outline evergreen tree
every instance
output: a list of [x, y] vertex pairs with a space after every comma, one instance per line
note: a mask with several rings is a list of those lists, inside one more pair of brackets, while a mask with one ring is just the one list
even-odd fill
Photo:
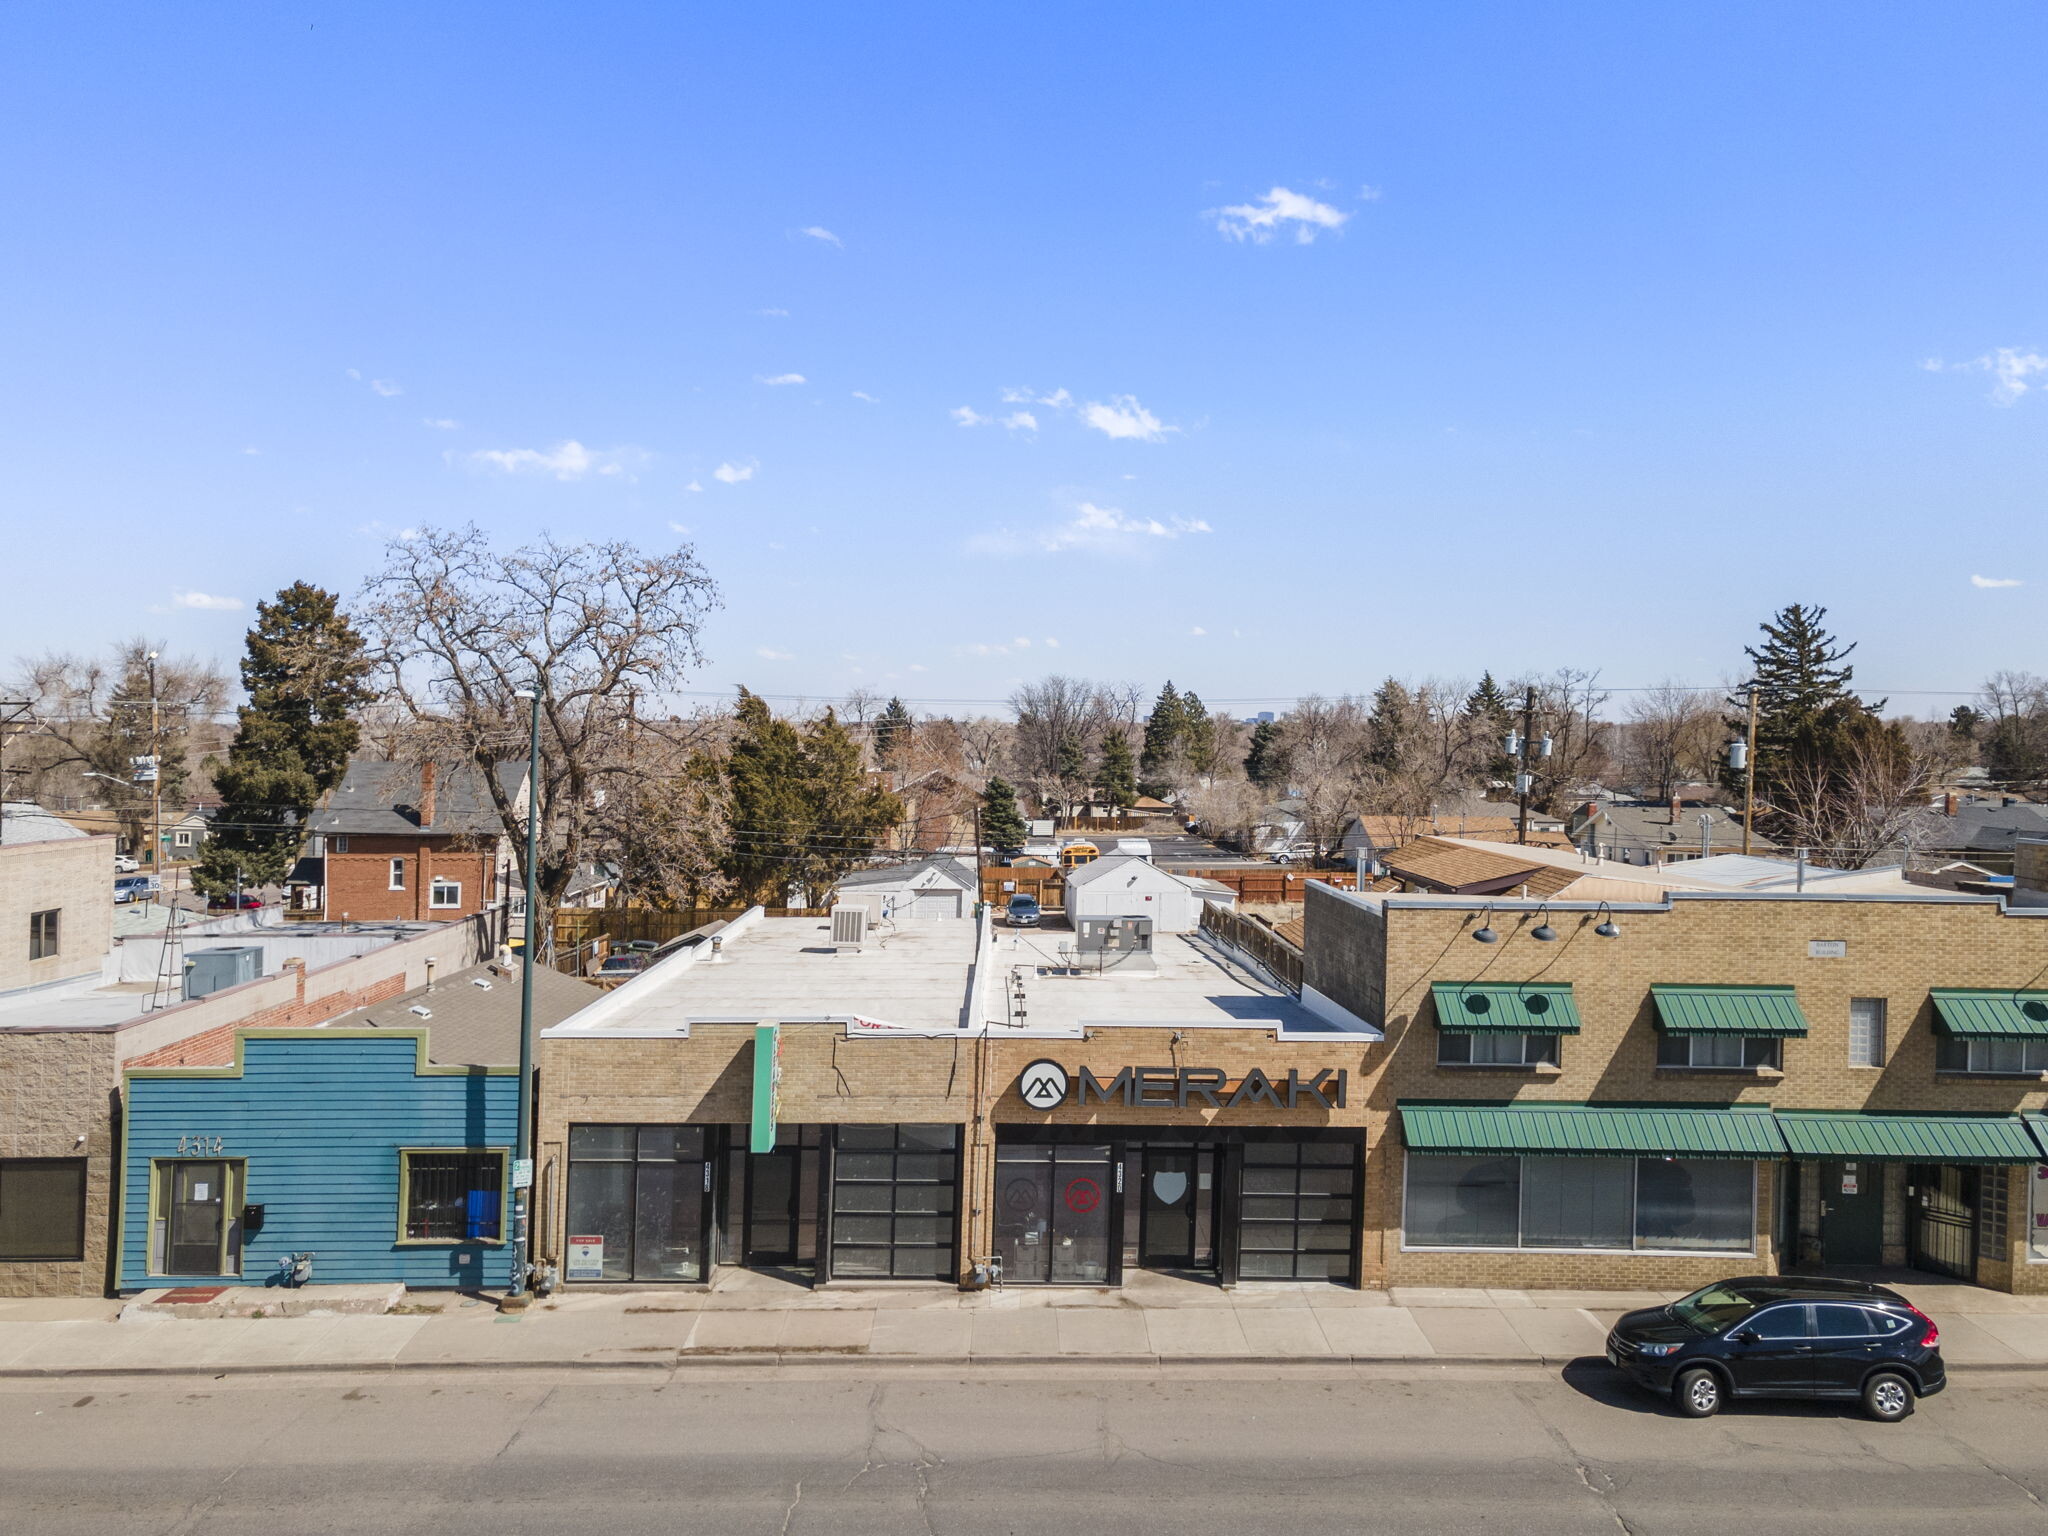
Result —
[[1215, 723], [1206, 707], [1193, 690], [1183, 693], [1180, 700], [1181, 722], [1178, 745], [1190, 768], [1197, 774], [1206, 775], [1214, 771], [1216, 750], [1216, 732]]
[[1977, 743], [1985, 718], [1982, 713], [1969, 704], [1955, 706], [1951, 713], [1948, 723], [1949, 733], [1963, 742]]
[[[1765, 638], [1760, 645], [1745, 647], [1758, 704], [1757, 733], [1752, 747], [1757, 799], [1764, 806], [1810, 777], [1814, 763], [1837, 764], [1860, 729], [1852, 722], [1858, 714], [1875, 719], [1883, 701], [1868, 705], [1849, 690], [1854, 670], [1843, 663], [1856, 646], [1842, 643], [1822, 626], [1827, 609], [1793, 603], [1760, 625]], [[1747, 730], [1746, 699], [1730, 699], [1746, 713], [1731, 715], [1726, 724], [1737, 738]], [[1745, 773], [1724, 766], [1724, 785], [1740, 794]]]
[[1172, 789], [1167, 777], [1173, 765], [1184, 723], [1184, 712], [1179, 692], [1169, 679], [1163, 687], [1147, 720], [1139, 765], [1143, 792], [1163, 799]]
[[239, 672], [248, 701], [238, 710], [238, 730], [225, 762], [216, 766], [213, 779], [225, 802], [193, 874], [194, 887], [211, 895], [283, 881], [301, 845], [306, 817], [321, 796], [340, 782], [360, 737], [354, 713], [373, 698], [363, 639], [340, 609], [335, 595], [303, 581], [281, 590], [273, 602], [259, 603]]
[[1019, 811], [1014, 787], [1001, 778], [990, 778], [982, 794], [981, 837], [986, 845], [1000, 853], [1014, 852], [1023, 849], [1028, 837], [1028, 829]]
[[909, 747], [914, 737], [915, 722], [900, 698], [892, 697], [885, 708], [875, 719], [870, 730], [876, 763], [884, 767], [899, 766], [900, 755]]
[[1396, 769], [1404, 759], [1412, 728], [1413, 699], [1408, 689], [1398, 680], [1390, 677], [1375, 691], [1371, 712], [1367, 721], [1367, 759], [1382, 770]]
[[1466, 701], [1465, 712], [1473, 724], [1479, 743], [1478, 759], [1488, 780], [1511, 782], [1518, 766], [1503, 748], [1505, 738], [1514, 725], [1516, 707], [1493, 678], [1489, 669]]
[[1248, 779], [1267, 793], [1276, 795], [1285, 790], [1288, 776], [1288, 756], [1284, 744], [1284, 733], [1277, 721], [1267, 720], [1259, 723], [1253, 730], [1243, 768]]
[[859, 748], [831, 711], [802, 729], [773, 715], [765, 701], [742, 687], [735, 709], [735, 729], [722, 764], [700, 757], [691, 767], [700, 778], [714, 772], [723, 778], [728, 841], [718, 864], [742, 899], [778, 905], [790, 884], [816, 897], [867, 857], [903, 818], [902, 801], [873, 783], [863, 768]]
[[1133, 756], [1129, 741], [1122, 730], [1113, 726], [1104, 734], [1095, 779], [1098, 787], [1113, 811], [1120, 812], [1132, 806], [1138, 797]]

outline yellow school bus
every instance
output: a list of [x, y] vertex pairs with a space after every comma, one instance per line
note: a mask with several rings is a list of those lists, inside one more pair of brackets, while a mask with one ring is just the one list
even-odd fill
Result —
[[1100, 851], [1094, 844], [1084, 841], [1077, 841], [1065, 845], [1060, 851], [1060, 866], [1062, 870], [1069, 870], [1100, 858]]

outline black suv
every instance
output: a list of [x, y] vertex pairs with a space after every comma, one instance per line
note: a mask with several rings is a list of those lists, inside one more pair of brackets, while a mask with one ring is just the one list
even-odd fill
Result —
[[1940, 1391], [1946, 1383], [1935, 1323], [1894, 1291], [1870, 1283], [1814, 1277], [1740, 1277], [1711, 1284], [1667, 1306], [1625, 1314], [1607, 1336], [1606, 1358], [1640, 1386], [1671, 1397], [1681, 1414], [1709, 1417], [1731, 1396], [1860, 1399], [1869, 1417], [1895, 1423], [1912, 1413], [1916, 1398]]

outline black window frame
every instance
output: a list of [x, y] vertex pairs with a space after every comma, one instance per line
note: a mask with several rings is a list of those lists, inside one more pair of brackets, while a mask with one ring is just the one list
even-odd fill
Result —
[[[509, 1150], [502, 1148], [474, 1147], [409, 1147], [401, 1149], [399, 1242], [404, 1245], [457, 1246], [470, 1245], [495, 1246], [505, 1243], [511, 1203]], [[496, 1169], [496, 1178], [482, 1183], [472, 1176], [462, 1181], [470, 1193], [488, 1188], [499, 1196], [496, 1230], [493, 1236], [471, 1236], [465, 1231], [453, 1235], [414, 1231], [417, 1204], [437, 1205], [444, 1202], [431, 1197], [422, 1201], [415, 1181], [424, 1173], [448, 1175], [461, 1173], [460, 1169], [422, 1169], [424, 1160], [442, 1160], [479, 1166], [489, 1164]]]
[[[2048, 1042], [2031, 1037], [1961, 1037], [1943, 1033], [1937, 1035], [1936, 1071], [1945, 1074], [2036, 1079], [2048, 1068]], [[2005, 1068], [1973, 1061], [1972, 1054], [1981, 1048], [1987, 1050], [2001, 1044], [2011, 1044], [2021, 1051], [2021, 1065]], [[2041, 1064], [2031, 1067], [2025, 1065], [2025, 1055], [2030, 1048], [2037, 1050], [2042, 1058]]]
[[29, 913], [29, 961], [58, 957], [61, 952], [61, 907]]
[[[1559, 1035], [1547, 1034], [1438, 1030], [1438, 1066], [1506, 1069], [1513, 1070], [1539, 1066], [1557, 1066], [1559, 1061]], [[1522, 1041], [1522, 1057], [1516, 1061], [1472, 1061], [1470, 1054], [1472, 1042], [1480, 1037], [1497, 1040], [1510, 1038]]]
[[6, 1187], [10, 1171], [17, 1173], [28, 1168], [46, 1169], [60, 1168], [75, 1172], [77, 1180], [77, 1216], [74, 1239], [68, 1248], [51, 1251], [27, 1250], [17, 1253], [0, 1251], [0, 1263], [81, 1263], [85, 1257], [87, 1210], [89, 1195], [89, 1160], [83, 1157], [69, 1158], [30, 1158], [0, 1158], [0, 1208], [4, 1208], [7, 1197]]
[[[962, 1232], [966, 1127], [952, 1122], [915, 1122], [903, 1124], [843, 1124], [834, 1128], [831, 1176], [826, 1194], [830, 1225], [829, 1264], [832, 1277], [867, 1281], [956, 1279]], [[895, 1190], [906, 1188], [943, 1188], [950, 1193], [945, 1213], [902, 1208]], [[937, 1242], [897, 1237], [898, 1224], [905, 1218], [920, 1220], [945, 1215], [945, 1236]], [[841, 1189], [890, 1189], [889, 1210], [841, 1208]], [[951, 1176], [936, 1178], [903, 1177], [902, 1164], [905, 1157], [950, 1157]], [[886, 1241], [848, 1239], [844, 1234], [844, 1222], [887, 1218], [891, 1235]], [[851, 1159], [884, 1156], [891, 1161], [887, 1179], [868, 1175], [848, 1176]], [[888, 1273], [881, 1274], [868, 1267], [847, 1264], [842, 1255], [881, 1250], [888, 1252]], [[905, 1143], [905, 1131], [926, 1132], [940, 1130], [951, 1132], [952, 1146], [944, 1149]], [[931, 1269], [905, 1273], [899, 1266], [899, 1254], [930, 1253], [933, 1260]], [[848, 1141], [885, 1131], [891, 1133], [889, 1147], [848, 1145]]]

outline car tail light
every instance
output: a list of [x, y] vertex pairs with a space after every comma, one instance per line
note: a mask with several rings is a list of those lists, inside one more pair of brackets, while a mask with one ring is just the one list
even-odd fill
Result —
[[1919, 1342], [1921, 1348], [1934, 1348], [1939, 1342], [1939, 1330], [1933, 1320], [1917, 1308], [1909, 1308], [1913, 1316], [1926, 1325], [1926, 1332]]

